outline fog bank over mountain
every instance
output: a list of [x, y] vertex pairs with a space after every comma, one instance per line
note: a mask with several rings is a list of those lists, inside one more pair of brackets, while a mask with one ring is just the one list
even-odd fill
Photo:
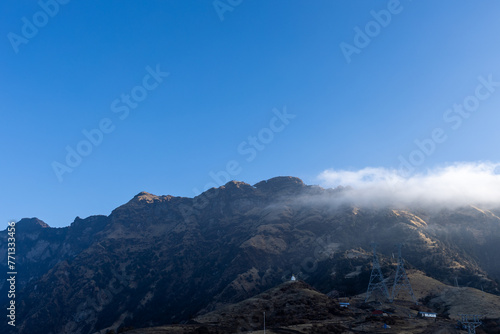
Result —
[[400, 205], [404, 206], [411, 205], [456, 207], [466, 205], [480, 205], [484, 207], [500, 207], [500, 163], [488, 162], [461, 162], [428, 170], [424, 173], [414, 174], [404, 178], [396, 169], [369, 167], [358, 170], [325, 170], [318, 177], [320, 185], [324, 187], [347, 187], [342, 191], [336, 193], [332, 200], [337, 203], [353, 203], [357, 205]]

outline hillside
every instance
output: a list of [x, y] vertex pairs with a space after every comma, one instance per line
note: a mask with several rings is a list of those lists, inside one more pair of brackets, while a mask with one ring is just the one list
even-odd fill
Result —
[[[457, 316], [449, 316], [439, 311], [452, 303], [457, 312], [464, 313], [469, 309], [478, 310], [486, 309], [490, 312], [485, 318], [500, 319], [500, 297], [469, 288], [457, 288], [445, 285], [419, 272], [411, 272], [410, 277], [417, 295], [421, 295], [423, 300], [432, 300], [417, 306], [400, 298], [393, 303], [364, 303], [364, 295], [355, 296], [348, 298], [331, 298], [317, 291], [304, 282], [285, 282], [260, 294], [238, 303], [225, 306], [215, 311], [196, 317], [191, 325], [174, 325], [139, 329], [126, 331], [127, 334], [206, 333], [263, 333], [264, 311], [266, 319], [266, 333], [293, 333], [297, 334], [330, 333], [403, 333], [411, 334], [422, 333], [460, 333], [455, 329]], [[438, 312], [437, 320], [417, 318], [418, 311]], [[487, 330], [479, 328], [477, 333], [498, 333], [498, 331]], [[383, 310], [385, 315], [375, 316], [371, 313], [376, 310]], [[340, 308], [339, 302], [350, 302], [349, 308]], [[390, 330], [381, 328], [384, 323], [390, 325]], [[453, 296], [459, 294], [460, 298], [449, 297], [451, 291]], [[438, 295], [439, 300], [431, 296]]]

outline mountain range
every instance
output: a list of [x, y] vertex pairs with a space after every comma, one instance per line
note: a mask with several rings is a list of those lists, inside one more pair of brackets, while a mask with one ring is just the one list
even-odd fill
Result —
[[[396, 268], [397, 244], [401, 244], [406, 269], [450, 287], [472, 289], [496, 298], [500, 293], [500, 263], [497, 256], [500, 249], [500, 208], [486, 208], [476, 205], [453, 207], [425, 206], [358, 205], [339, 200], [349, 188], [326, 189], [305, 184], [296, 177], [276, 177], [253, 185], [232, 181], [218, 188], [212, 188], [194, 198], [154, 195], [143, 191], [107, 216], [78, 217], [66, 228], [53, 228], [37, 218], [23, 219], [16, 224], [17, 303], [16, 328], [2, 324], [0, 330], [6, 333], [81, 334], [122, 332], [126, 330], [176, 324], [213, 323], [203, 316], [237, 304], [264, 292], [281, 286], [294, 275], [305, 285], [301, 287], [321, 300], [332, 315], [322, 315], [326, 319], [332, 319], [345, 311], [323, 299], [356, 296], [366, 292], [372, 266], [372, 243], [378, 243], [377, 251], [384, 276], [390, 279]], [[454, 305], [447, 305], [448, 299], [415, 290], [422, 305], [448, 318], [456, 317]], [[7, 273], [7, 230], [0, 231], [0, 270]], [[0, 304], [7, 305], [8, 281], [0, 280]], [[414, 277], [416, 287], [419, 279]]]

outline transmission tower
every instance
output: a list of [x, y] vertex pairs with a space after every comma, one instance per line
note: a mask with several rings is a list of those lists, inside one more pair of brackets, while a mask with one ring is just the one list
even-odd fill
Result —
[[476, 328], [478, 327], [483, 323], [478, 319], [482, 316], [478, 315], [474, 315], [460, 314], [458, 315], [461, 316], [461, 324], [465, 325], [467, 327], [468, 331], [469, 334], [475, 334], [476, 332]]
[[386, 285], [384, 279], [381, 269], [376, 251], [377, 245], [376, 243], [372, 243], [373, 253], [373, 265], [370, 278], [366, 296], [365, 302], [367, 302], [373, 292], [379, 289], [385, 297], [389, 300], [389, 293]]
[[401, 252], [402, 244], [398, 244], [398, 264], [396, 272], [392, 289], [392, 293], [390, 301], [393, 302], [397, 294], [398, 294], [399, 290], [403, 289], [407, 290], [411, 297], [414, 302], [418, 305], [418, 303], [412, 289], [409, 279], [407, 275], [404, 267], [404, 263]]

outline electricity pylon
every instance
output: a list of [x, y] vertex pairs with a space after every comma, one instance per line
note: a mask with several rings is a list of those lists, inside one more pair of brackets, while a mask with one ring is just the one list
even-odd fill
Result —
[[411, 297], [414, 302], [418, 305], [418, 303], [414, 294], [410, 283], [404, 267], [404, 263], [401, 252], [402, 244], [398, 244], [398, 264], [396, 272], [392, 289], [392, 293], [390, 301], [393, 302], [400, 289], [404, 289], [407, 290]]
[[376, 243], [372, 243], [373, 253], [373, 265], [370, 278], [369, 283], [367, 290], [365, 302], [367, 302], [373, 292], [377, 290], [380, 290], [384, 296], [388, 299], [390, 298], [388, 290], [384, 280], [380, 265], [376, 251], [377, 245]]
[[468, 332], [470, 334], [475, 334], [476, 332], [476, 328], [480, 326], [483, 323], [478, 319], [482, 316], [478, 315], [474, 315], [460, 314], [458, 315], [461, 316], [461, 322], [462, 324], [467, 326]]

